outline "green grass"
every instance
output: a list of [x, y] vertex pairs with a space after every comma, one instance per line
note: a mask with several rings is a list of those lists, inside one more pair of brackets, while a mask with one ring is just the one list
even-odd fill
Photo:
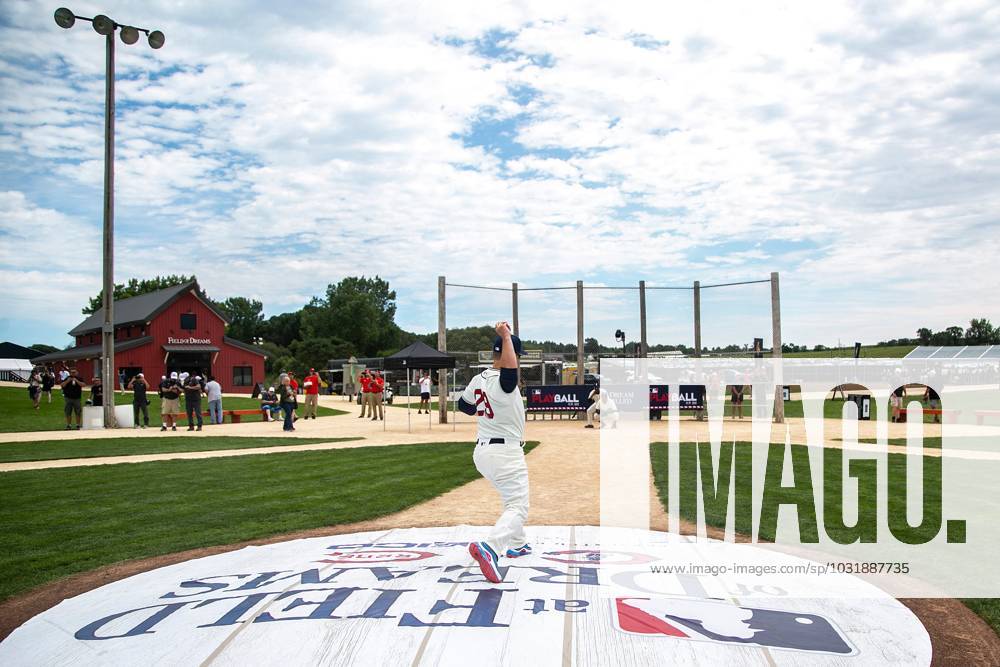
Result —
[[[53, 391], [52, 401], [50, 405], [43, 396], [39, 411], [34, 410], [26, 388], [0, 387], [0, 432], [20, 432], [54, 430], [64, 430], [65, 420], [63, 411], [64, 403], [61, 393], [58, 388]], [[223, 409], [259, 409], [260, 401], [247, 397], [224, 397], [222, 401]], [[150, 425], [159, 427], [161, 423], [160, 414], [160, 398], [154, 393], [149, 393], [150, 403], [148, 408], [150, 415]], [[115, 392], [115, 404], [132, 405], [132, 394]], [[319, 417], [347, 414], [343, 411], [320, 406], [317, 411]], [[242, 422], [261, 421], [263, 417], [259, 415], [242, 416]], [[202, 410], [207, 412], [207, 401], [202, 397]], [[88, 389], [84, 394], [84, 401], [91, 397]], [[181, 423], [186, 424], [186, 419], [180, 419]], [[183, 412], [184, 403], [182, 398], [181, 407]]]
[[361, 440], [363, 438], [301, 438], [274, 436], [260, 437], [240, 437], [222, 436], [204, 437], [182, 436], [165, 436], [161, 437], [140, 437], [36, 441], [32, 442], [0, 443], [0, 463], [77, 458], [84, 458], [146, 454], [243, 449]]
[[365, 520], [393, 513], [432, 498], [477, 478], [470, 443], [440, 443], [421, 445], [390, 446], [183, 461], [168, 461], [3, 473], [0, 481], [0, 600], [68, 575], [114, 563], [212, 545], [226, 544], [306, 529]]
[[[695, 521], [696, 503], [682, 501], [684, 497], [693, 498], [697, 491], [695, 474], [684, 474], [684, 470], [693, 471], [698, 465], [697, 447], [692, 443], [680, 443], [679, 455], [681, 470], [679, 494], [682, 498], [678, 513], [684, 519]], [[655, 489], [662, 506], [669, 512], [669, 446], [665, 443], [651, 443], [650, 452]], [[981, 598], [961, 600], [982, 618], [1000, 635], [1000, 599]], [[775, 534], [774, 527], [777, 517], [777, 508], [766, 503], [761, 509], [758, 534], [760, 540], [773, 541]], [[752, 468], [749, 464], [741, 466], [737, 455], [735, 482], [736, 498], [750, 498], [749, 491], [752, 485]], [[735, 502], [734, 527], [739, 534], [751, 535], [753, 531], [751, 509], [747, 503]], [[725, 529], [728, 507], [705, 502], [704, 521], [711, 526]], [[775, 488], [775, 497], [781, 504], [802, 501], [811, 495], [811, 488]], [[774, 455], [783, 450], [784, 444], [771, 443], [765, 476], [781, 480], [782, 458]], [[826, 460], [823, 472], [825, 480], [840, 479], [842, 475], [842, 460], [840, 454], [830, 455], [834, 450], [828, 450], [824, 452], [831, 457]], [[940, 487], [932, 482], [940, 479], [940, 466], [931, 469], [928, 480], [931, 484], [924, 489], [925, 514], [928, 504], [940, 500]], [[858, 504], [859, 510], [867, 509], [875, 512], [877, 496], [863, 487], [859, 491]], [[802, 456], [797, 458], [793, 451], [792, 466], [795, 480], [801, 480], [808, 474]], [[889, 498], [905, 492], [905, 481], [890, 475], [888, 490]], [[848, 538], [852, 535], [850, 529], [843, 530], [831, 526], [826, 529], [827, 535]], [[805, 535], [822, 528], [800, 519], [800, 529]], [[842, 506], [840, 498], [831, 498], [826, 511], [838, 513]], [[737, 452], [749, 450], [750, 442], [736, 442]], [[801, 455], [805, 454], [805, 445], [792, 445], [791, 449]], [[940, 459], [926, 456], [924, 466], [930, 461], [940, 464]], [[889, 454], [889, 458], [904, 458], [905, 454]], [[817, 501], [822, 502], [821, 490], [817, 489]], [[979, 489], [981, 494], [989, 490]]]
[[[861, 358], [903, 358], [915, 348], [912, 344], [902, 346], [861, 346]], [[782, 353], [784, 358], [853, 358], [854, 354], [853, 345], [852, 347], [817, 351], [791, 352]]]

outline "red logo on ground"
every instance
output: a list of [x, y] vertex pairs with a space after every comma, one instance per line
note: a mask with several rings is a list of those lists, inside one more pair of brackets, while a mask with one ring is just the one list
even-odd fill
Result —
[[410, 562], [434, 557], [440, 554], [413, 550], [370, 550], [368, 551], [335, 551], [328, 554], [326, 558], [316, 562], [331, 563], [377, 563], [400, 562]]

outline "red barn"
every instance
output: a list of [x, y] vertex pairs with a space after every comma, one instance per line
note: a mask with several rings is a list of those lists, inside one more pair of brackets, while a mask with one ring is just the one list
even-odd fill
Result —
[[[251, 392], [255, 384], [264, 380], [265, 353], [259, 348], [225, 336], [228, 317], [211, 302], [203, 297], [197, 282], [190, 281], [181, 285], [126, 299], [116, 300], [114, 308], [115, 342], [115, 364], [129, 379], [140, 371], [155, 386], [162, 376], [175, 371], [201, 375], [214, 375], [226, 393]], [[85, 379], [100, 375], [101, 331], [104, 316], [101, 308], [68, 333], [76, 339], [76, 347], [38, 357], [32, 362], [77, 368]]]

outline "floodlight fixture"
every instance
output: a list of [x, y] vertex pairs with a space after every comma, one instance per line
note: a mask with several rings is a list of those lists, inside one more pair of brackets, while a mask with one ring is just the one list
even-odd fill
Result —
[[123, 43], [130, 45], [135, 44], [139, 38], [139, 32], [136, 28], [129, 26], [121, 26], [120, 33], [120, 37]]
[[61, 28], [68, 29], [72, 27], [75, 23], [76, 18], [72, 11], [67, 8], [63, 7], [56, 10], [54, 14], [55, 21]]
[[94, 30], [99, 34], [106, 36], [112, 34], [114, 31], [116, 26], [115, 22], [105, 15], [97, 15], [91, 20]]

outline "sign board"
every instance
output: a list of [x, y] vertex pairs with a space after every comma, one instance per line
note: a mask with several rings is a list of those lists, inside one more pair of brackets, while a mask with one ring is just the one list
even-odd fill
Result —
[[790, 396], [791, 392], [791, 387], [786, 385], [782, 387], [783, 401], [787, 402], [791, 400]]
[[[700, 410], [704, 409], [706, 391], [704, 385], [679, 385], [679, 410]], [[649, 406], [651, 411], [659, 411], [668, 409], [672, 400], [667, 385], [651, 385], [650, 390]]]
[[[395, 529], [311, 538], [245, 548], [156, 568], [72, 597], [32, 618], [0, 643], [0, 665], [316, 665], [634, 665], [638, 667], [674, 665], [930, 665], [932, 649], [928, 633], [914, 614], [886, 593], [852, 575], [839, 575], [837, 584], [850, 598], [755, 597], [737, 592], [759, 585], [759, 577], [747, 573], [730, 592], [707, 598], [702, 591], [715, 589], [717, 577], [709, 573], [649, 576], [663, 554], [692, 545], [692, 537], [619, 528], [615, 541], [603, 540], [598, 527], [530, 526], [526, 531], [534, 553], [517, 559], [501, 559], [501, 584], [488, 583], [468, 554], [468, 541], [486, 539], [488, 527], [457, 527]], [[601, 594], [618, 572], [671, 591], [669, 596]], [[804, 567], [808, 560], [746, 546], [720, 544], [720, 549], [760, 552], [754, 558], [785, 567]]]
[[527, 388], [527, 411], [575, 411], [586, 410], [590, 403], [588, 396], [595, 387], [592, 385], [549, 385], [545, 386], [532, 386]]

